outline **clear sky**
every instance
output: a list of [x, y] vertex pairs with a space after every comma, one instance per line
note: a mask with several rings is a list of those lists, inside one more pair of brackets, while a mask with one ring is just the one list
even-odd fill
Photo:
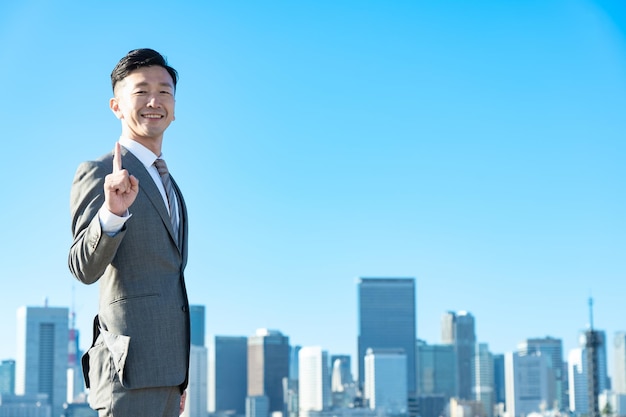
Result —
[[251, 335], [260, 326], [280, 330], [298, 345], [320, 345], [332, 354], [355, 354], [357, 343], [357, 277], [416, 277], [418, 337], [434, 344], [440, 341], [440, 318], [446, 310], [468, 310], [475, 316], [477, 337], [496, 353], [510, 352], [525, 338], [551, 336], [563, 339], [566, 355], [589, 322], [587, 300], [594, 297], [594, 327], [608, 332], [610, 356], [613, 332], [626, 330], [626, 142], [626, 8], [617, 1], [566, 0], [472, 1], [186, 1], [118, 1], [94, 2], [0, 1], [0, 78], [4, 84], [0, 110], [2, 209], [0, 317], [0, 359], [15, 358], [16, 309], [23, 305], [75, 306], [84, 348], [90, 341], [90, 325], [97, 306], [97, 286], [83, 286], [70, 275], [66, 259], [70, 243], [69, 190], [77, 164], [112, 150], [121, 126], [107, 106], [111, 94], [109, 73], [128, 50], [145, 46], [159, 50], [180, 73], [175, 121], [165, 135], [164, 155], [186, 198], [190, 216], [190, 256], [186, 275], [191, 303], [206, 305], [207, 335]]

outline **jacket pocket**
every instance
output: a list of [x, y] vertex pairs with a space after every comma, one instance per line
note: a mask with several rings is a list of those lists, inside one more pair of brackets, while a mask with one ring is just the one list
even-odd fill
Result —
[[110, 403], [112, 394], [112, 383], [114, 375], [113, 371], [112, 360], [110, 353], [106, 345], [102, 341], [90, 348], [84, 356], [84, 358], [88, 363], [87, 382], [89, 389], [88, 401], [90, 406], [94, 409], [104, 408]]

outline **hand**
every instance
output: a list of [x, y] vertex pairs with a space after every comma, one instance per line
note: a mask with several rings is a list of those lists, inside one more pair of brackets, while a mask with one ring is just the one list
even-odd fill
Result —
[[119, 141], [115, 146], [113, 160], [113, 169], [112, 173], [106, 176], [104, 184], [105, 205], [110, 212], [119, 216], [123, 216], [134, 202], [139, 190], [139, 182], [134, 176], [129, 174], [127, 170], [122, 169], [121, 154]]
[[182, 415], [185, 409], [187, 392], [186, 390], [182, 393], [180, 401], [180, 410], [179, 415]]

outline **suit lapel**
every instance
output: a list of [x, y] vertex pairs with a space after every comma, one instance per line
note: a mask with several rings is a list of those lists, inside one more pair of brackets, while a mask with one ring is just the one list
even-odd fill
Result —
[[135, 176], [139, 181], [140, 192], [144, 193], [157, 211], [174, 242], [177, 242], [171, 223], [167, 207], [166, 207], [160, 192], [151, 176], [144, 165], [130, 152], [126, 148], [122, 147], [122, 165], [124, 169], [127, 169], [130, 174]]

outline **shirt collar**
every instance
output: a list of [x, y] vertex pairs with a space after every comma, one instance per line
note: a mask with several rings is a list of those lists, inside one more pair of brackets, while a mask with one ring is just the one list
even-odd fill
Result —
[[150, 150], [138, 142], [123, 136], [119, 138], [119, 143], [123, 146], [137, 158], [146, 168], [150, 168], [154, 163], [159, 156], [156, 155]]

